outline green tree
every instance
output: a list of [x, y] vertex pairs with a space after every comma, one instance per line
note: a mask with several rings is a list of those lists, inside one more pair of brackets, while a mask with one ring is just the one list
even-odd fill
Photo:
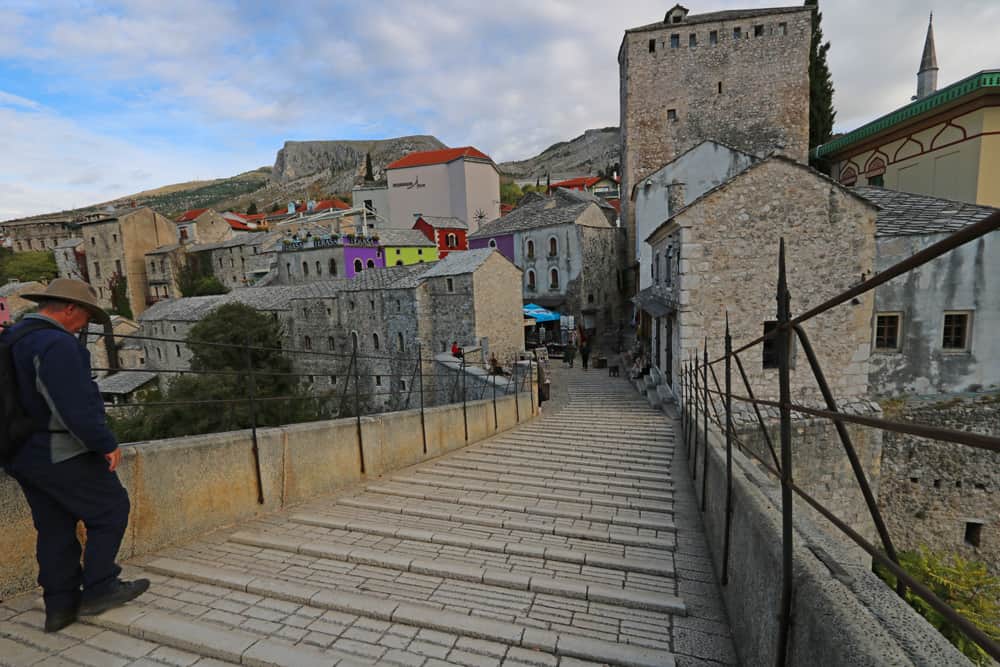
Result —
[[[809, 68], [810, 92], [809, 123], [809, 151], [831, 139], [836, 112], [833, 105], [834, 88], [827, 60], [827, 54], [830, 48], [830, 42], [823, 42], [823, 34], [821, 26], [822, 15], [818, 7], [818, 0], [805, 0], [805, 6], [815, 8], [812, 19], [812, 35]], [[830, 167], [816, 160], [811, 160], [812, 166], [827, 173]]]
[[132, 319], [133, 315], [128, 295], [127, 278], [121, 274], [116, 272], [108, 279], [108, 286], [111, 296], [112, 312], [128, 319]]
[[206, 267], [209, 257], [208, 253], [196, 253], [186, 259], [176, 270], [178, 287], [183, 297], [189, 297], [222, 294], [228, 293], [229, 289], [215, 276]]
[[246, 210], [246, 215], [255, 215], [259, 212], [256, 203], [252, 201], [249, 205]]
[[[915, 551], [906, 551], [899, 553], [900, 565], [912, 576], [929, 588], [941, 599], [995, 640], [1000, 640], [1000, 578], [990, 574], [983, 563], [966, 560], [957, 554], [948, 558], [922, 547]], [[967, 657], [976, 664], [985, 666], [991, 664], [991, 658], [955, 626], [912, 591], [907, 590], [906, 601], [936, 628]], [[893, 589], [896, 585], [896, 577], [884, 567], [876, 564], [875, 571]]]
[[[184, 374], [171, 380], [165, 393], [152, 392], [123, 415], [111, 418], [112, 427], [123, 442], [244, 429], [255, 423], [259, 426], [271, 426], [319, 419], [329, 416], [335, 407], [330, 399], [313, 398], [306, 394], [298, 377], [291, 374], [293, 370], [291, 360], [280, 350], [283, 333], [280, 323], [270, 315], [241, 304], [231, 303], [221, 305], [193, 327], [184, 341], [193, 354], [191, 369], [202, 373]], [[251, 385], [255, 388], [253, 405], [248, 399]], [[179, 404], [151, 405], [160, 401]], [[247, 369], [253, 368], [253, 379]]]
[[269, 213], [274, 213], [279, 211], [282, 207], [276, 202], [275, 202], [270, 209]]
[[58, 276], [58, 271], [53, 252], [49, 251], [32, 251], [15, 253], [5, 248], [0, 255], [0, 282], [6, 283], [11, 280], [46, 282]]
[[370, 153], [366, 153], [365, 169], [365, 173], [364, 180], [367, 182], [372, 182], [375, 180], [373, 170], [372, 162]]
[[512, 182], [501, 185], [500, 191], [502, 203], [513, 205], [519, 201], [523, 195], [522, 189], [517, 183]]

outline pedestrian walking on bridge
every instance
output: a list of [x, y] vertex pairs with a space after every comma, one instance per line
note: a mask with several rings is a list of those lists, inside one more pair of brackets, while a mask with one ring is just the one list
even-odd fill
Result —
[[[39, 303], [38, 310], [4, 332], [0, 340], [9, 346], [19, 407], [32, 424], [30, 435], [20, 443], [4, 468], [18, 482], [29, 504], [37, 534], [36, 554], [46, 613], [45, 630], [52, 633], [76, 621], [78, 615], [98, 614], [140, 596], [149, 587], [149, 580], [121, 581], [121, 569], [115, 562], [127, 524], [130, 507], [128, 495], [115, 472], [122, 458], [115, 436], [107, 426], [103, 402], [91, 375], [89, 351], [75, 336], [87, 328], [89, 321], [108, 322], [108, 316], [98, 304], [96, 290], [85, 282], [66, 279], [54, 279], [44, 292], [21, 295]], [[86, 549], [82, 550], [76, 534], [78, 520], [86, 527]]]

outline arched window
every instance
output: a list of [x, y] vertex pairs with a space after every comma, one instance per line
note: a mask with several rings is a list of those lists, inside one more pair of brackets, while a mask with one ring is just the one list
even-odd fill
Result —
[[450, 248], [457, 248], [457, 236], [453, 233], [449, 233], [447, 236], [446, 245]]
[[550, 288], [554, 289], [559, 288], [559, 274], [557, 269], [553, 268], [550, 272]]
[[401, 332], [397, 333], [397, 348], [400, 352], [404, 350], [404, 340], [403, 335]]
[[497, 244], [496, 240], [491, 238], [488, 243], [489, 248], [497, 248]]
[[337, 266], [335, 257], [329, 260], [329, 273], [332, 277], [337, 275]]
[[302, 269], [304, 277], [309, 275], [309, 269], [308, 262], [304, 261], [302, 263]]
[[333, 336], [329, 336], [328, 339], [328, 350], [330, 351], [334, 351], [335, 349], [335, 339]]
[[549, 257], [555, 257], [558, 253], [558, 243], [556, 237], [549, 237], [549, 251], [548, 253]]
[[403, 261], [400, 259], [398, 260], [396, 260], [395, 265], [397, 266], [401, 266], [403, 265]]
[[526, 252], [527, 258], [532, 259], [535, 257], [535, 248], [533, 240], [528, 240], [526, 246]]
[[352, 345], [352, 349], [356, 350], [358, 347], [358, 336], [357, 332], [352, 331], [351, 334]]
[[659, 275], [658, 277], [659, 270], [660, 258], [660, 254], [657, 252], [654, 257], [654, 261], [651, 266], [652, 278], [656, 284], [659, 282]]
[[854, 186], [857, 180], [857, 172], [853, 166], [848, 166], [842, 170], [840, 177], [840, 182], [846, 186]]
[[175, 345], [176, 356], [179, 358], [181, 357], [181, 349], [179, 345]]
[[290, 277], [291, 275], [291, 266], [290, 262], [288, 263], [286, 263], [286, 275], [287, 273]]
[[356, 273], [358, 273], [362, 272], [363, 268], [363, 264], [361, 259], [355, 259], [354, 262], [354, 269]]
[[320, 261], [316, 261], [315, 264], [315, 268], [317, 276], [321, 275], [321, 265]]
[[312, 345], [311, 338], [310, 336], [305, 336], [303, 340], [303, 345], [306, 350], [310, 350], [312, 349]]
[[536, 278], [534, 270], [528, 270], [527, 275], [527, 286], [530, 291], [536, 289]]
[[380, 349], [380, 339], [378, 334], [373, 332], [372, 336], [373, 344], [373, 349], [378, 350]]
[[368, 260], [367, 261], [367, 268], [375, 268], [375, 264], [374, 260], [370, 259]]

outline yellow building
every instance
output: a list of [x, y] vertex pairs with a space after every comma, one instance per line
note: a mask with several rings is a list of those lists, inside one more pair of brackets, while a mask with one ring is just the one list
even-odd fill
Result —
[[378, 243], [382, 250], [384, 256], [385, 266], [407, 265], [432, 262], [436, 262], [439, 258], [437, 245], [418, 230], [411, 230], [387, 228], [378, 231]]
[[929, 26], [919, 73], [917, 96], [913, 102], [816, 148], [812, 155], [830, 162], [832, 175], [845, 185], [874, 185], [896, 190], [991, 206], [1000, 206], [1000, 69], [984, 70], [936, 91], [937, 62], [934, 51], [933, 32]]

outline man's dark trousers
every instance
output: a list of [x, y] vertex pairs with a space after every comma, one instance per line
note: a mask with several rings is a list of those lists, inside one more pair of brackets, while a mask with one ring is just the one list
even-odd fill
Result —
[[[73, 609], [80, 603], [82, 586], [84, 600], [100, 596], [116, 581], [121, 570], [115, 562], [127, 524], [130, 507], [128, 496], [116, 473], [109, 471], [107, 460], [99, 453], [89, 452], [55, 464], [44, 460], [45, 453], [29, 451], [27, 446], [12, 461], [7, 471], [20, 485], [30, 506], [37, 533], [36, 555], [39, 566], [38, 582], [42, 587], [47, 612]], [[77, 521], [83, 521], [87, 535], [83, 567], [80, 567], [81, 547], [76, 534]]]

